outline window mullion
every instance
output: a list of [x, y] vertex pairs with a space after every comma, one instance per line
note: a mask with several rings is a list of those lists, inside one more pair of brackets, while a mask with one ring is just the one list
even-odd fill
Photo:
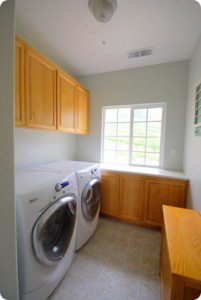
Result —
[[132, 165], [132, 157], [133, 141], [133, 134], [134, 136], [133, 132], [134, 114], [134, 107], [131, 107], [130, 123], [130, 137], [129, 152], [129, 165]]
[[147, 142], [148, 128], [148, 108], [146, 111], [146, 126], [145, 141], [145, 154], [144, 161], [144, 165], [146, 165], [147, 159]]
[[106, 127], [105, 120], [105, 110], [103, 107], [102, 112], [102, 127], [101, 142], [102, 140], [101, 145], [102, 145], [101, 148], [101, 162], [104, 162], [105, 158], [105, 125]]
[[116, 142], [115, 153], [115, 157], [117, 160], [117, 148], [118, 134], [118, 129], [119, 125], [118, 120], [118, 109], [117, 112], [117, 117], [116, 130]]

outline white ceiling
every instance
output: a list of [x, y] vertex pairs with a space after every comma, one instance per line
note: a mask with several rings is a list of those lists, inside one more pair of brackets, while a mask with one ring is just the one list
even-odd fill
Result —
[[[86, 75], [126, 69], [156, 64], [189, 59], [196, 42], [201, 32], [201, 8], [199, 4], [193, 0], [117, 0], [117, 9], [112, 19], [107, 23], [99, 23], [91, 14], [88, 8], [88, 0], [16, 0], [16, 30], [22, 37], [26, 37], [36, 45], [39, 45], [50, 58], [56, 58], [56, 62], [63, 66], [68, 72], [75, 76]], [[153, 47], [153, 55], [142, 58], [128, 59], [127, 52], [134, 49]]]

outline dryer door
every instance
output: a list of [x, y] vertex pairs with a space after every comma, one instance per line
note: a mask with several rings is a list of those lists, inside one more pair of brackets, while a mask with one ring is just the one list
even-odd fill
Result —
[[75, 194], [69, 194], [65, 197], [63, 197], [54, 202], [39, 218], [35, 224], [33, 230], [32, 241], [35, 254], [38, 260], [43, 264], [47, 266], [53, 266], [61, 260], [65, 254], [71, 241], [75, 226], [76, 222], [77, 207]]
[[92, 221], [95, 217], [98, 211], [100, 203], [101, 193], [101, 182], [99, 177], [95, 177], [97, 178], [93, 178], [84, 188], [82, 192], [81, 199], [82, 210], [84, 218], [88, 221]]

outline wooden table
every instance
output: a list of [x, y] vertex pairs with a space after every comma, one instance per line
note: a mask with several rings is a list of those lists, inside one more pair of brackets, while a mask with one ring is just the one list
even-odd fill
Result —
[[196, 211], [188, 209], [179, 208], [168, 206], [163, 206], [163, 227], [162, 232], [161, 255], [161, 276], [162, 298], [164, 300], [193, 300], [199, 298], [201, 291], [201, 215]]

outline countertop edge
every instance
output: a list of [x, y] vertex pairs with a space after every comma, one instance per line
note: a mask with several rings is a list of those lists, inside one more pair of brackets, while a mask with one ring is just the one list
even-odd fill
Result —
[[131, 166], [116, 166], [112, 165], [100, 164], [101, 170], [104, 171], [117, 172], [121, 173], [134, 174], [149, 176], [161, 177], [168, 178], [176, 179], [180, 180], [184, 180], [189, 181], [189, 179], [184, 173], [180, 172], [167, 170], [156, 168], [137, 167]]

